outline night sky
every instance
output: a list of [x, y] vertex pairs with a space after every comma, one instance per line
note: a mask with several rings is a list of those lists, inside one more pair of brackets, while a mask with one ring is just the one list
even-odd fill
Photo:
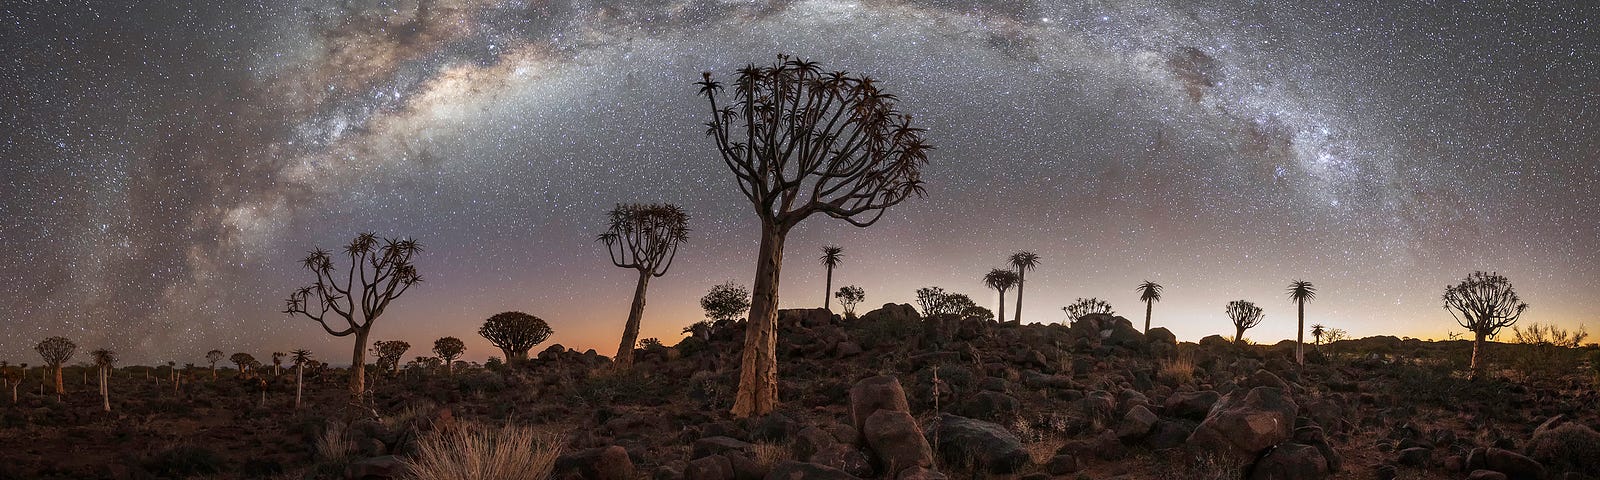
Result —
[[957, 1], [490, 1], [486, 0], [238, 2], [21, 2], [0, 5], [0, 128], [0, 360], [38, 362], [31, 346], [53, 334], [119, 351], [127, 362], [201, 362], [206, 349], [264, 353], [305, 347], [336, 364], [349, 354], [349, 338], [330, 338], [313, 321], [279, 314], [286, 294], [312, 279], [296, 262], [313, 247], [337, 248], [359, 230], [416, 238], [428, 248], [416, 262], [426, 282], [397, 300], [375, 329], [373, 340], [406, 339], [416, 357], [444, 334], [465, 339], [470, 361], [496, 354], [474, 331], [491, 314], [515, 309], [541, 316], [557, 330], [549, 342], [613, 353], [631, 298], [635, 273], [611, 266], [596, 237], [617, 202], [676, 202], [691, 215], [691, 238], [666, 276], [652, 282], [641, 335], [675, 343], [682, 327], [702, 317], [696, 300], [713, 284], [752, 281], [758, 230], [754, 215], [704, 133], [706, 106], [692, 84], [706, 70], [729, 83], [736, 68], [787, 53], [881, 80], [937, 146], [923, 175], [929, 195], [895, 207], [871, 229], [815, 216], [790, 234], [781, 289], [783, 307], [819, 307], [822, 285], [818, 247], [835, 242], [846, 250], [834, 284], [864, 286], [870, 306], [912, 301], [915, 288], [938, 285], [995, 306], [980, 277], [1017, 249], [1040, 253], [1041, 265], [1027, 276], [1024, 321], [1059, 322], [1072, 298], [1099, 296], [1142, 323], [1135, 285], [1148, 278], [1168, 287], [1154, 319], [1186, 340], [1233, 330], [1222, 309], [1228, 300], [1251, 299], [1266, 309], [1266, 321], [1245, 335], [1262, 343], [1293, 337], [1294, 313], [1283, 289], [1301, 277], [1319, 287], [1307, 320], [1365, 335], [1441, 337], [1457, 327], [1438, 300], [1445, 286], [1480, 268], [1506, 274], [1532, 308], [1522, 321], [1596, 327], [1600, 303], [1600, 2], [1301, 2], [1122, 0], [1079, 2]]

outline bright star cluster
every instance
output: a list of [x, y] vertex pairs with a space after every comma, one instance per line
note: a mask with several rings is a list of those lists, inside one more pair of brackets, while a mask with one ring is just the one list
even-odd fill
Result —
[[1272, 2], [912, 0], [740, 0], [563, 1], [422, 0], [155, 2], [19, 1], [0, 10], [0, 245], [1, 359], [26, 360], [39, 339], [62, 334], [90, 349], [106, 345], [133, 362], [193, 361], [209, 350], [264, 352], [306, 347], [335, 360], [350, 347], [308, 321], [279, 314], [284, 296], [311, 278], [296, 262], [308, 249], [336, 247], [360, 231], [418, 238], [427, 248], [416, 263], [425, 280], [380, 319], [373, 338], [408, 340], [419, 355], [440, 335], [466, 339], [469, 360], [494, 353], [472, 332], [490, 314], [516, 309], [544, 317], [556, 330], [551, 342], [609, 353], [627, 315], [634, 275], [610, 265], [595, 237], [616, 202], [671, 202], [691, 214], [692, 237], [667, 275], [652, 282], [642, 335], [673, 342], [682, 327], [701, 318], [696, 299], [714, 284], [752, 279], [758, 226], [704, 132], [707, 106], [691, 85], [706, 70], [728, 83], [737, 68], [788, 53], [877, 79], [929, 133], [928, 196], [894, 207], [881, 223], [865, 230], [818, 216], [791, 233], [780, 294], [784, 307], [820, 307], [819, 247], [832, 242], [846, 250], [834, 284], [865, 287], [868, 305], [911, 302], [915, 288], [938, 285], [995, 306], [980, 277], [1017, 249], [1037, 252], [1042, 264], [1027, 276], [1024, 319], [1054, 323], [1074, 297], [1104, 297], [1131, 319], [1141, 309], [1133, 286], [1148, 278], [1168, 287], [1154, 319], [1188, 341], [1230, 329], [1222, 305], [1247, 298], [1265, 307], [1268, 319], [1248, 335], [1263, 343], [1294, 336], [1293, 310], [1283, 291], [1291, 279], [1311, 280], [1319, 289], [1307, 320], [1365, 335], [1443, 337], [1454, 325], [1437, 299], [1445, 286], [1480, 268], [1506, 274], [1533, 308], [1525, 320], [1576, 328], [1600, 316], [1600, 36], [1600, 8], [1591, 2]]

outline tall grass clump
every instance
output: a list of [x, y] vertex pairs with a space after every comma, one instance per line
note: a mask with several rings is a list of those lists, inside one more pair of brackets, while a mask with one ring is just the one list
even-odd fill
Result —
[[562, 448], [562, 436], [532, 428], [507, 424], [497, 428], [471, 423], [462, 423], [452, 428], [430, 432], [418, 440], [415, 458], [403, 460], [409, 470], [407, 478], [417, 480], [507, 480], [549, 477]]

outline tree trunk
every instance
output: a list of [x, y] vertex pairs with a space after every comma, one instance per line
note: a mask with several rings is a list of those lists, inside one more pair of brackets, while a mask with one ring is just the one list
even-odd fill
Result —
[[1144, 327], [1144, 333], [1147, 334], [1150, 328], [1151, 320], [1153, 309], [1153, 301], [1146, 301], [1147, 305], [1146, 320]]
[[776, 347], [778, 294], [782, 256], [786, 230], [764, 221], [763, 225], [749, 318], [745, 330], [745, 338], [740, 370], [740, 380], [732, 413], [739, 418], [757, 417], [772, 412], [778, 404]]
[[359, 403], [365, 391], [365, 358], [366, 346], [370, 330], [370, 325], [366, 328], [358, 329], [352, 355], [351, 370], [351, 378], [349, 388], [353, 402]]
[[109, 393], [107, 384], [108, 376], [109, 374], [103, 368], [100, 375], [100, 387], [103, 399], [104, 412], [110, 412], [111, 410], [109, 403]]
[[1473, 345], [1472, 353], [1469, 370], [1469, 379], [1478, 379], [1481, 374], [1481, 366], [1480, 361], [1483, 344], [1487, 336], [1484, 332], [1475, 332], [1475, 339]]
[[505, 365], [512, 365], [527, 360], [527, 351], [516, 351], [506, 348], [501, 348], [501, 349], [506, 359]]
[[1022, 306], [1022, 300], [1025, 283], [1025, 270], [1020, 268], [1018, 270], [1018, 282], [1017, 284], [1018, 292], [1016, 296], [1016, 306], [1014, 314], [1014, 319], [1013, 323], [1020, 325], [1021, 323], [1020, 318]]
[[830, 312], [831, 312], [831, 295], [832, 275], [833, 267], [828, 265], [827, 270], [824, 297], [824, 308]]
[[215, 381], [217, 377], [216, 368], [214, 362], [211, 366], [211, 372], [212, 380]]
[[297, 371], [296, 386], [295, 409], [301, 409], [301, 404], [303, 389], [303, 365], [297, 365], [296, 368]]
[[614, 359], [614, 365], [620, 369], [628, 369], [632, 367], [634, 353], [645, 303], [648, 284], [651, 275], [650, 271], [640, 270], [632, 304], [617, 353]]
[[999, 290], [999, 301], [997, 319], [1002, 322], [1004, 322], [1005, 316], [1005, 307], [1004, 290]]
[[60, 365], [54, 367], [54, 372], [55, 388], [58, 398], [64, 394], [63, 369]]
[[1298, 303], [1298, 320], [1296, 344], [1296, 356], [1297, 362], [1300, 366], [1304, 366], [1303, 342], [1304, 322], [1304, 309], [1305, 301], [1301, 299]]
[[1247, 328], [1240, 326], [1236, 326], [1236, 335], [1234, 339], [1234, 342], [1236, 345], [1241, 343], [1243, 334]]

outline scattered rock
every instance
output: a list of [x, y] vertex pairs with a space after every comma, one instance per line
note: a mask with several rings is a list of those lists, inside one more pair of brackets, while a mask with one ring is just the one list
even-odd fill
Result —
[[867, 418], [862, 432], [878, 463], [884, 472], [898, 472], [910, 467], [933, 467], [932, 451], [920, 428], [913, 417], [905, 411], [877, 410]]
[[1431, 463], [1432, 449], [1425, 447], [1412, 447], [1401, 450], [1398, 454], [1396, 463], [1403, 466], [1420, 467], [1426, 467]]
[[1506, 474], [1490, 470], [1474, 470], [1465, 478], [1468, 480], [1509, 480]]
[[857, 382], [850, 390], [849, 396], [852, 426], [859, 432], [870, 415], [879, 410], [886, 410], [910, 413], [910, 409], [905, 397], [904, 391], [898, 379], [890, 375], [882, 375], [863, 379]]
[[352, 480], [384, 480], [400, 478], [407, 470], [403, 463], [396, 457], [392, 455], [385, 455], [356, 461], [349, 464], [345, 471], [345, 478]]
[[1133, 442], [1143, 438], [1155, 425], [1159, 419], [1156, 415], [1143, 405], [1139, 405], [1130, 409], [1116, 428], [1116, 435], [1122, 442]]
[[1325, 478], [1329, 472], [1323, 455], [1314, 447], [1296, 443], [1284, 443], [1277, 446], [1255, 463], [1248, 477], [1252, 480], [1292, 480]]
[[747, 442], [724, 436], [716, 436], [699, 439], [693, 443], [691, 459], [696, 459], [708, 456], [715, 455], [730, 451], [745, 452], [752, 452], [755, 446]]
[[685, 478], [700, 480], [735, 480], [733, 469], [731, 462], [727, 457], [720, 455], [711, 455], [691, 460], [685, 472]]
[[1222, 398], [1217, 391], [1205, 390], [1194, 392], [1176, 392], [1167, 397], [1163, 405], [1163, 409], [1168, 416], [1198, 420], [1204, 419], [1215, 404]]
[[1222, 400], [1198, 426], [1187, 442], [1192, 446], [1240, 459], [1252, 458], [1267, 448], [1290, 439], [1298, 409], [1294, 402], [1285, 396], [1281, 389], [1270, 387], [1256, 387], [1247, 392], [1235, 391]]
[[[859, 480], [858, 478], [835, 468], [817, 464], [792, 461], [782, 461], [773, 467], [764, 480]], [[690, 478], [701, 479], [690, 474]]]
[[613, 445], [586, 449], [560, 456], [557, 460], [554, 469], [555, 473], [576, 473], [584, 479], [593, 480], [631, 480], [635, 478], [635, 468], [625, 448]]
[[1016, 436], [998, 424], [946, 414], [942, 414], [928, 435], [936, 435], [939, 450], [947, 463], [959, 466], [971, 466], [997, 474], [1014, 473], [1029, 461], [1029, 454]]

